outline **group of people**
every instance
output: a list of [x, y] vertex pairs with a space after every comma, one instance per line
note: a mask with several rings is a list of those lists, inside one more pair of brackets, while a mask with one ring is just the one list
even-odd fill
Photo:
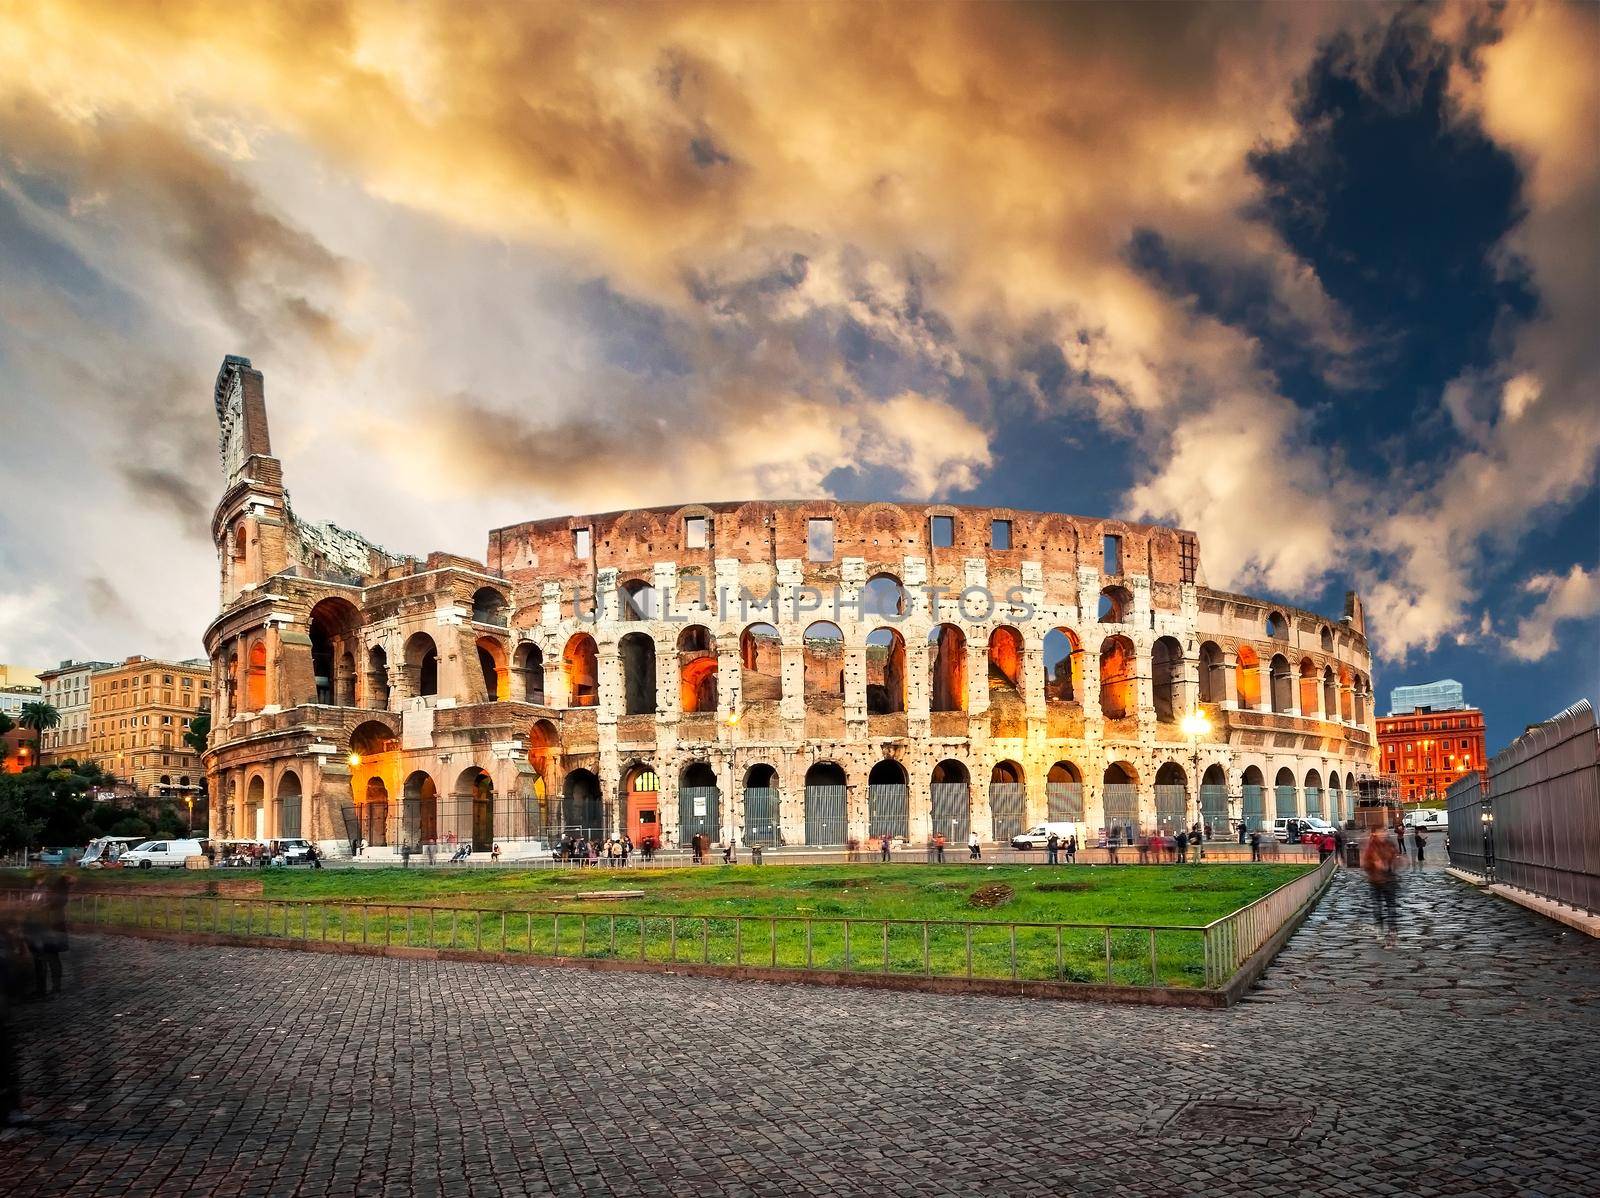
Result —
[[1046, 863], [1052, 865], [1062, 863], [1063, 854], [1067, 864], [1075, 863], [1079, 845], [1075, 833], [1063, 838], [1053, 831], [1046, 841]]
[[628, 833], [613, 833], [605, 837], [566, 836], [555, 846], [555, 860], [596, 866], [602, 862], [614, 867], [626, 867], [636, 850], [647, 862], [653, 858], [656, 847], [654, 837], [644, 837], [637, 847]]

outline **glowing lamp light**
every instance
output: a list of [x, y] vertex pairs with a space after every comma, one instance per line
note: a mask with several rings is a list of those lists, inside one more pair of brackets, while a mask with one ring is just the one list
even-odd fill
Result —
[[348, 757], [348, 762], [351, 767], [358, 767], [361, 763], [361, 755], [357, 752], [351, 752]]
[[725, 725], [731, 728], [737, 725], [741, 719], [741, 712], [734, 711], [724, 718]]
[[1205, 736], [1212, 729], [1209, 721], [1203, 711], [1194, 711], [1184, 716], [1180, 726], [1185, 735], [1195, 738]]

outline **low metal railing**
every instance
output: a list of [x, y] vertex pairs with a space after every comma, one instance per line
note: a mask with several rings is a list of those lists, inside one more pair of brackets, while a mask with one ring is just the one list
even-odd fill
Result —
[[1281, 928], [1322, 893], [1338, 865], [1336, 857], [1330, 856], [1315, 869], [1308, 871], [1244, 907], [1209, 924], [1203, 929], [1205, 946], [1204, 987], [1220, 989]]
[[919, 920], [825, 915], [728, 915], [505, 909], [389, 903], [96, 893], [72, 895], [68, 914], [78, 928], [208, 934], [226, 937], [520, 955], [721, 966], [1136, 987], [1219, 988], [1260, 945], [1319, 892], [1333, 866], [1331, 861], [1208, 926], [1180, 925]]

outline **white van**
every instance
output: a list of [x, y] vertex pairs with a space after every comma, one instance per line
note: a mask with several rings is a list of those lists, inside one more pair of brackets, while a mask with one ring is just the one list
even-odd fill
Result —
[[1047, 848], [1049, 837], [1054, 833], [1060, 842], [1065, 842], [1068, 837], [1079, 834], [1079, 825], [1071, 822], [1047, 822], [1035, 826], [1011, 838], [1011, 847], [1023, 849]]
[[138, 867], [146, 869], [159, 865], [175, 868], [183, 868], [187, 858], [203, 854], [203, 841], [196, 839], [174, 839], [170, 840], [148, 840], [124, 852], [119, 861], [124, 868]]
[[1406, 813], [1403, 824], [1407, 827], [1421, 827], [1427, 830], [1448, 830], [1448, 812], [1440, 809], [1416, 809]]

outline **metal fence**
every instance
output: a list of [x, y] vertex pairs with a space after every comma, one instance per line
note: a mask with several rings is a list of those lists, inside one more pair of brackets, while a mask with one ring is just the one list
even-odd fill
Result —
[[720, 840], [721, 834], [720, 809], [720, 793], [717, 787], [682, 787], [679, 792], [679, 841], [687, 844], [695, 834], [702, 834], [714, 842]]
[[933, 782], [930, 787], [931, 825], [933, 833], [945, 836], [949, 845], [953, 847], [965, 844], [970, 832], [970, 803], [968, 783]]
[[953, 921], [820, 916], [755, 916], [494, 909], [399, 904], [99, 893], [72, 895], [68, 916], [79, 930], [180, 933], [260, 940], [562, 957], [1042, 982], [1201, 989], [1220, 989], [1267, 939], [1320, 893], [1333, 869], [1332, 859], [1240, 910], [1206, 925]]
[[909, 836], [909, 786], [902, 784], [868, 784], [868, 833], [870, 838], [876, 839], [884, 835], [905, 838]]
[[993, 842], [1000, 844], [1009, 844], [1012, 838], [1023, 833], [1026, 816], [1026, 796], [1024, 783], [992, 783], [989, 788]]
[[747, 787], [744, 791], [744, 841], [746, 845], [760, 844], [764, 846], [772, 846], [778, 844], [778, 798], [776, 789], [761, 787]]
[[1243, 785], [1242, 790], [1242, 814], [1249, 830], [1253, 831], [1263, 829], [1267, 824], [1265, 812], [1265, 787], [1258, 785]]
[[[1477, 839], [1493, 856], [1479, 866], [1495, 880], [1589, 912], [1600, 912], [1600, 734], [1591, 704], [1583, 700], [1520, 736], [1490, 761], [1479, 817], [1492, 834]], [[1451, 858], [1456, 859], [1456, 811], [1450, 810]], [[1462, 796], [1462, 825], [1468, 820], [1466, 796]], [[1464, 866], [1472, 837], [1462, 846]]]
[[1481, 773], [1474, 771], [1453, 783], [1446, 792], [1448, 858], [1454, 866], [1484, 876], [1487, 872], [1489, 827], [1482, 816], [1487, 809], [1484, 800], [1484, 779]]
[[806, 845], [821, 845], [828, 846], [845, 844], [847, 839], [846, 807], [847, 803], [847, 787], [840, 785], [806, 785], [804, 793], [805, 839]]
[[1084, 822], [1083, 783], [1066, 783], [1046, 782], [1047, 818], [1050, 822]]

